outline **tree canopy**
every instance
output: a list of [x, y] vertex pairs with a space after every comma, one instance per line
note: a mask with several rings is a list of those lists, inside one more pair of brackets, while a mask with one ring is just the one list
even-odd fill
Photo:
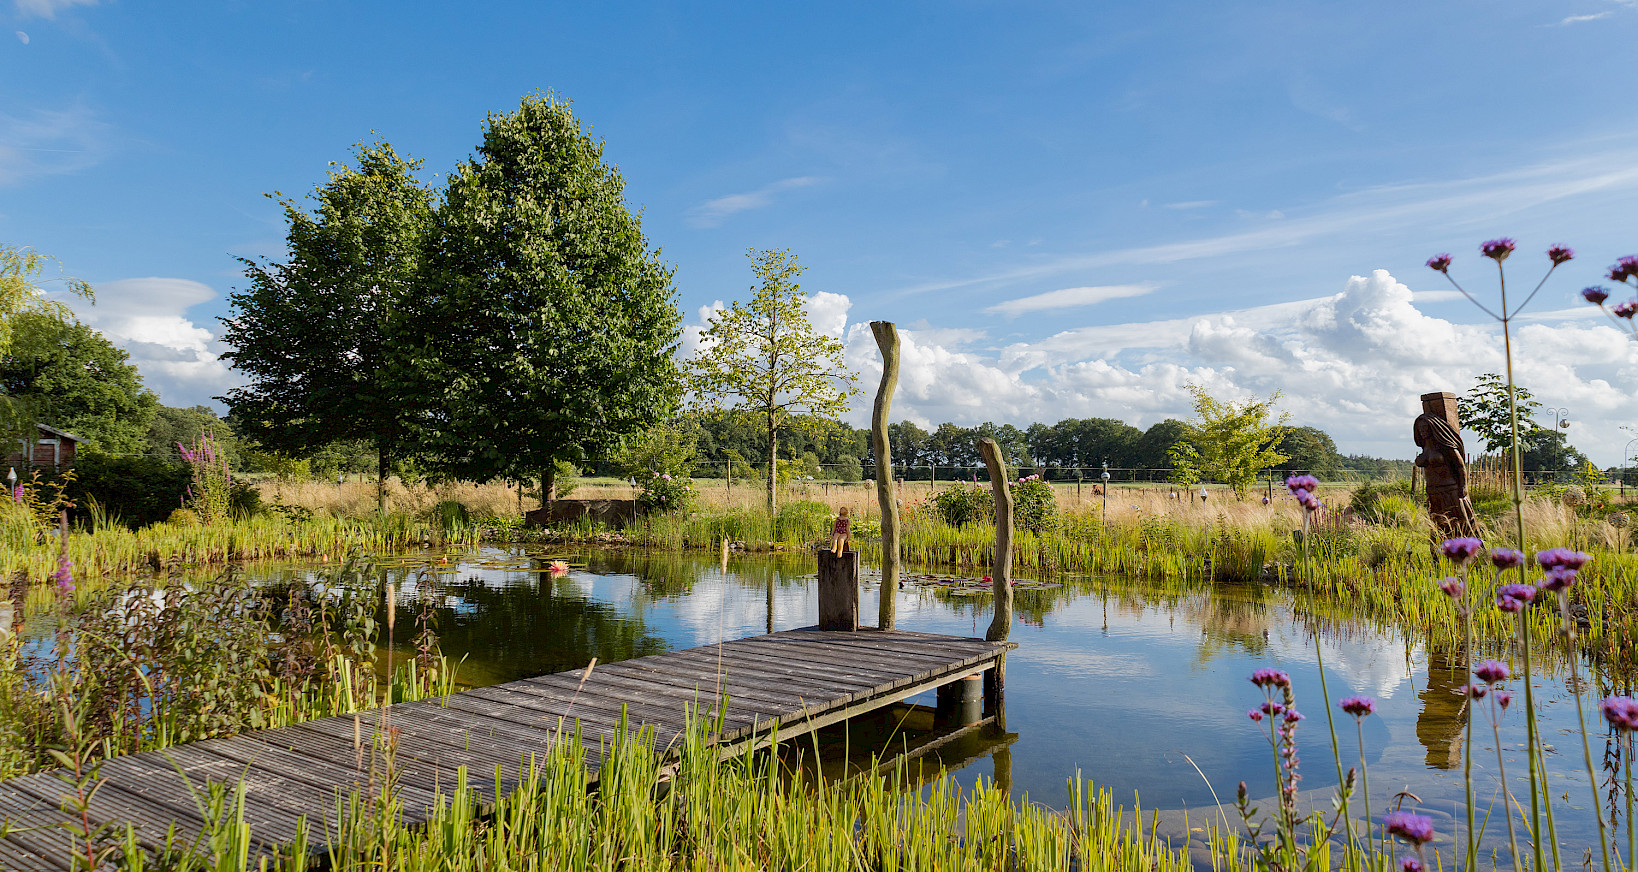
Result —
[[1192, 474], [1227, 483], [1242, 497], [1263, 470], [1279, 465], [1289, 458], [1278, 449], [1292, 429], [1284, 424], [1286, 415], [1272, 421], [1273, 406], [1279, 399], [1278, 391], [1263, 401], [1254, 396], [1239, 402], [1226, 402], [1212, 397], [1201, 384], [1192, 383], [1187, 386], [1194, 398], [1195, 418], [1188, 423], [1186, 441], [1177, 442], [1172, 451], [1174, 467], [1186, 477]]
[[436, 212], [421, 285], [408, 303], [420, 328], [403, 350], [408, 361], [399, 395], [413, 401], [411, 425], [419, 448], [444, 475], [482, 481], [498, 478], [543, 482], [543, 499], [549, 499], [556, 462], [574, 461], [618, 447], [623, 439], [664, 419], [675, 406], [679, 385], [673, 356], [680, 334], [681, 317], [674, 302], [672, 274], [645, 240], [637, 217], [625, 206], [622, 176], [603, 160], [603, 144], [585, 135], [567, 103], [548, 95], [527, 97], [513, 114], [491, 114], [477, 156], [458, 167]]
[[754, 417], [764, 427], [768, 446], [767, 502], [770, 512], [776, 508], [778, 440], [781, 429], [806, 419], [792, 417], [803, 413], [822, 419], [833, 418], [847, 411], [849, 398], [859, 393], [854, 376], [843, 360], [844, 343], [838, 338], [817, 332], [811, 325], [797, 279], [803, 269], [790, 251], [749, 251], [755, 276], [761, 281], [748, 304], [737, 301], [710, 316], [701, 337], [701, 346], [688, 365], [688, 382], [698, 404], [715, 411], [729, 410]]
[[[13, 341], [16, 326], [22, 316], [33, 314], [43, 316], [66, 324], [73, 320], [72, 313], [65, 304], [47, 297], [43, 285], [52, 282], [61, 282], [69, 294], [94, 299], [90, 285], [80, 280], [66, 277], [43, 278], [47, 267], [56, 261], [32, 249], [0, 244], [0, 355], [6, 354]], [[11, 436], [28, 431], [38, 418], [28, 401], [0, 390], [0, 434]]]
[[273, 452], [308, 455], [342, 440], [368, 440], [377, 455], [379, 468], [390, 468], [389, 458], [403, 453], [407, 441], [401, 381], [392, 378], [395, 352], [404, 334], [422, 323], [421, 313], [410, 307], [432, 218], [433, 196], [414, 178], [420, 163], [400, 157], [388, 143], [357, 146], [356, 166], [334, 165], [327, 181], [313, 191], [314, 211], [308, 215], [295, 200], [281, 199], [287, 222], [288, 261], [276, 264], [243, 261], [250, 288], [229, 295], [233, 315], [224, 320], [228, 359], [251, 380], [225, 397], [242, 432]]
[[12, 338], [7, 351], [0, 353], [0, 392], [24, 404], [37, 420], [87, 439], [91, 450], [114, 454], [141, 453], [146, 449], [146, 436], [158, 402], [124, 352], [92, 328], [74, 320], [61, 320], [54, 311], [30, 310], [7, 319]]

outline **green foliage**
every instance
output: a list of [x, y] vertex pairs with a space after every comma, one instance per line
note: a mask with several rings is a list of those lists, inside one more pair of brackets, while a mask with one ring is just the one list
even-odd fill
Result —
[[128, 355], [93, 329], [77, 321], [60, 319], [53, 313], [32, 310], [10, 318], [11, 345], [0, 357], [0, 393], [24, 403], [35, 420], [87, 439], [89, 449], [106, 453], [137, 453], [144, 450], [146, 433], [159, 401], [146, 389], [136, 368], [128, 363]]
[[[1486, 373], [1479, 376], [1474, 387], [1461, 398], [1462, 427], [1479, 435], [1487, 453], [1509, 456], [1513, 443], [1513, 435], [1507, 384], [1503, 377], [1495, 373]], [[1537, 425], [1533, 418], [1541, 406], [1526, 388], [1515, 386], [1519, 438], [1522, 450], [1521, 464], [1534, 454], [1537, 465], [1533, 469], [1566, 469], [1575, 467], [1581, 453], [1565, 445], [1564, 435]]]
[[986, 522], [993, 518], [994, 500], [988, 485], [957, 484], [940, 489], [931, 499], [938, 515], [943, 522], [952, 527], [960, 527], [968, 524]]
[[419, 332], [406, 341], [403, 395], [413, 399], [410, 423], [419, 448], [442, 476], [481, 481], [504, 478], [522, 481], [551, 479], [557, 461], [599, 456], [665, 418], [675, 405], [678, 387], [673, 357], [682, 320], [673, 300], [672, 276], [642, 234], [639, 221], [624, 203], [624, 182], [603, 157], [603, 145], [586, 135], [566, 102], [548, 95], [526, 97], [514, 113], [491, 115], [476, 156], [453, 172], [430, 239], [423, 292], [414, 311]]
[[113, 457], [98, 455], [88, 455], [78, 460], [75, 467], [76, 479], [69, 489], [69, 495], [84, 509], [92, 498], [103, 507], [102, 511], [134, 528], [164, 520], [183, 503], [191, 478], [190, 469], [179, 462], [155, 457]]
[[699, 439], [699, 427], [691, 422], [678, 419], [661, 423], [631, 437], [611, 458], [611, 464], [616, 472], [622, 476], [639, 480], [653, 473], [666, 473], [674, 476], [686, 474], [693, 466]]
[[756, 277], [761, 281], [749, 303], [733, 302], [727, 309], [712, 313], [701, 336], [700, 349], [688, 364], [688, 383], [698, 403], [713, 411], [733, 410], [761, 423], [768, 439], [768, 507], [771, 513], [776, 507], [778, 439], [782, 429], [807, 422], [799, 413], [827, 420], [848, 410], [850, 398], [859, 392], [855, 378], [843, 360], [844, 343], [839, 338], [816, 332], [809, 322], [806, 303], [796, 280], [802, 271], [790, 251], [748, 251]]
[[14, 338], [13, 331], [14, 318], [29, 314], [39, 314], [61, 322], [69, 322], [73, 315], [67, 307], [46, 297], [41, 286], [47, 282], [58, 281], [63, 283], [69, 293], [89, 300], [93, 298], [91, 287], [81, 280], [63, 277], [41, 281], [40, 277], [48, 265], [56, 262], [54, 258], [40, 254], [32, 249], [0, 244], [0, 355], [7, 354]]
[[1291, 427], [1276, 449], [1287, 456], [1286, 468], [1304, 472], [1325, 480], [1331, 480], [1338, 477], [1342, 469], [1342, 459], [1337, 450], [1334, 440], [1325, 432], [1313, 427]]
[[827, 469], [827, 475], [839, 481], [850, 483], [856, 483], [863, 480], [863, 465], [859, 457], [849, 455], [844, 457], [835, 465]]
[[251, 287], [229, 295], [232, 313], [225, 321], [224, 341], [233, 348], [223, 356], [250, 380], [225, 397], [241, 430], [265, 449], [297, 457], [340, 440], [367, 440], [379, 458], [398, 456], [404, 451], [404, 398], [395, 391], [403, 386], [389, 376], [405, 334], [428, 326], [416, 295], [426, 237], [432, 221], [433, 196], [414, 177], [421, 163], [401, 158], [388, 143], [356, 146], [356, 167], [335, 164], [326, 183], [313, 191], [314, 211], [309, 215], [296, 200], [281, 199], [287, 222], [288, 262], [275, 264], [242, 260]]
[[696, 497], [690, 480], [682, 476], [674, 476], [668, 473], [648, 473], [647, 479], [638, 479], [643, 485], [637, 499], [638, 510], [645, 514], [660, 514], [674, 512], [687, 512], [692, 506]]
[[1279, 400], [1278, 391], [1265, 401], [1252, 397], [1238, 403], [1221, 401], [1211, 396], [1201, 384], [1189, 384], [1189, 389], [1194, 398], [1196, 418], [1189, 423], [1187, 441], [1176, 443], [1172, 454], [1174, 469], [1193, 470], [1200, 476], [1230, 484], [1238, 496], [1243, 496], [1263, 470], [1278, 465], [1289, 458], [1277, 449], [1291, 429], [1283, 424], [1284, 414], [1277, 423], [1270, 423], [1273, 404]]
[[1014, 504], [1014, 522], [1016, 527], [1039, 534], [1055, 529], [1058, 525], [1058, 508], [1052, 486], [1037, 475], [1020, 478], [1012, 489]]
[[797, 500], [780, 507], [775, 519], [776, 536], [784, 542], [809, 543], [828, 539], [833, 526], [834, 512], [826, 503], [810, 500]]
[[1368, 482], [1361, 485], [1350, 494], [1348, 506], [1350, 514], [1377, 524], [1397, 526], [1408, 526], [1416, 517], [1415, 504], [1416, 498], [1411, 489], [1409, 481], [1395, 481], [1386, 483]]
[[187, 492], [186, 506], [202, 524], [211, 525], [225, 522], [231, 516], [230, 489], [232, 477], [225, 459], [219, 452], [215, 441], [208, 433], [199, 437], [193, 445], [182, 447], [182, 456], [190, 472], [190, 482]]
[[239, 453], [239, 441], [228, 422], [218, 418], [210, 408], [202, 405], [186, 408], [161, 406], [157, 407], [149, 425], [146, 440], [146, 451], [150, 456], [180, 461], [181, 446], [194, 444], [202, 436], [208, 434], [214, 441], [218, 450], [227, 460], [230, 468], [240, 468], [242, 463]]

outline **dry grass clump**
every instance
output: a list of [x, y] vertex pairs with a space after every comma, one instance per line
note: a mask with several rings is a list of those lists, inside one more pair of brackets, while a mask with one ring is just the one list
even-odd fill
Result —
[[[475, 517], [507, 517], [519, 514], [519, 489], [515, 484], [501, 481], [478, 484], [467, 482], [416, 483], [408, 484], [395, 477], [387, 481], [386, 509], [390, 513], [400, 513], [423, 518], [442, 502], [457, 502]], [[269, 479], [256, 484], [265, 503], [294, 506], [339, 517], [362, 517], [377, 513], [377, 484], [373, 481], [347, 481], [340, 484], [315, 480]], [[532, 503], [525, 501], [525, 509], [534, 507]]]

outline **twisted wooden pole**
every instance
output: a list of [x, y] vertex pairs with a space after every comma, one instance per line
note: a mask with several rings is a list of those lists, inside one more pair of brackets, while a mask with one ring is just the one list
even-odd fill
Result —
[[882, 576], [880, 590], [878, 625], [881, 630], [893, 630], [896, 593], [899, 579], [899, 513], [895, 494], [888, 429], [890, 408], [898, 377], [900, 344], [894, 323], [874, 320], [870, 326], [883, 358], [883, 373], [873, 409], [871, 443], [876, 460], [876, 488], [881, 517]]
[[1010, 491], [1008, 472], [997, 442], [990, 437], [979, 440], [978, 445], [988, 470], [994, 499], [996, 532], [992, 574], [994, 597], [994, 616], [986, 636], [988, 641], [1003, 641], [1007, 639], [1013, 620], [1013, 594], [1011, 584], [1013, 517], [1014, 502]]

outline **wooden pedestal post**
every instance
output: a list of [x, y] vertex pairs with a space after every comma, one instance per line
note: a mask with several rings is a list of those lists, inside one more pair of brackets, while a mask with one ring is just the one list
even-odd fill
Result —
[[857, 631], [859, 627], [859, 554], [855, 551], [845, 551], [839, 556], [825, 548], [818, 551], [818, 583], [819, 629], [829, 631]]

